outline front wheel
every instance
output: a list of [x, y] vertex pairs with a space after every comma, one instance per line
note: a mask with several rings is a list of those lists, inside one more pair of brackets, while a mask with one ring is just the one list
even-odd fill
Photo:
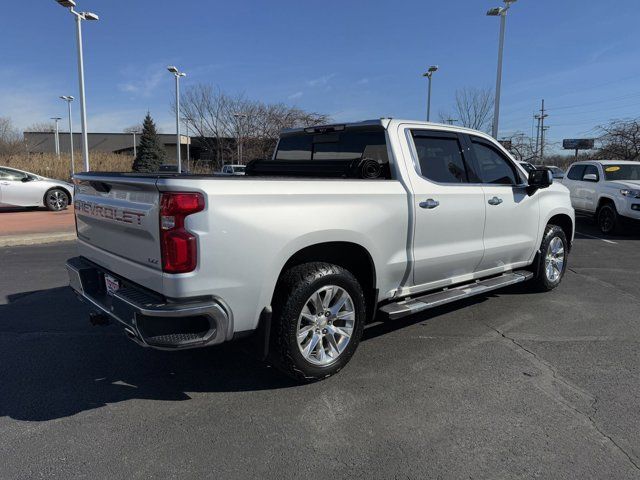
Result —
[[530, 281], [533, 288], [538, 291], [549, 291], [557, 287], [560, 283], [563, 277], [567, 267], [568, 243], [565, 233], [561, 227], [554, 225], [547, 225], [543, 238], [539, 252], [536, 256], [534, 264], [534, 278]]
[[63, 210], [67, 208], [69, 203], [69, 197], [65, 191], [59, 188], [55, 188], [48, 191], [45, 195], [44, 202], [47, 209], [51, 211], [59, 211]]
[[359, 344], [365, 321], [365, 299], [363, 291], [358, 281], [348, 270], [333, 264], [315, 262], [295, 266], [284, 273], [279, 283], [274, 304], [274, 321], [273, 344], [274, 364], [283, 372], [299, 381], [313, 381], [335, 374], [347, 364]]
[[600, 230], [604, 235], [614, 234], [620, 223], [616, 209], [614, 205], [607, 203], [599, 208], [597, 215], [597, 223]]

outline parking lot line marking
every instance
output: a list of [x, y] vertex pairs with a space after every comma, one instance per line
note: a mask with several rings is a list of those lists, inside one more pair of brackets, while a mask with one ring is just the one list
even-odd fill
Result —
[[617, 244], [617, 242], [601, 238], [602, 237], [599, 237], [591, 235], [576, 231], [575, 233], [576, 233], [583, 236], [594, 239], [598, 239], [604, 242], [612, 244]]

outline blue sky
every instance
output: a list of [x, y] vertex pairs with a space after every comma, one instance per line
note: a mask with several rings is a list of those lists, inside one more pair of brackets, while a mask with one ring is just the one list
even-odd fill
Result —
[[[170, 103], [173, 95], [173, 79], [164, 67], [174, 63], [189, 74], [183, 81], [184, 88], [197, 83], [211, 83], [230, 93], [244, 93], [247, 97], [270, 102], [283, 102], [332, 115], [336, 122], [388, 116], [420, 119], [425, 117], [426, 80], [420, 75], [430, 63], [441, 66], [433, 81], [432, 120], [441, 111], [451, 110], [455, 89], [467, 86], [494, 87], [499, 19], [484, 16], [487, 9], [500, 3], [494, 0], [417, 1], [373, 1], [353, 0], [293, 1], [287, 0], [218, 2], [201, 0], [77, 0], [79, 9], [99, 13], [100, 22], [84, 22], [85, 58], [89, 131], [118, 131], [141, 120], [148, 108], [163, 132], [173, 131]], [[614, 3], [577, 0], [521, 0], [512, 6], [507, 23], [500, 135], [516, 131], [532, 132], [532, 116], [543, 97], [549, 112], [550, 139], [592, 135], [592, 128], [613, 118], [640, 116], [640, 44], [637, 31], [640, 15], [637, 1], [621, 0]], [[10, 116], [19, 128], [66, 113], [60, 94], [78, 95], [74, 27], [72, 16], [53, 0], [24, 0], [3, 5], [0, 27], [6, 42], [0, 53], [4, 71], [0, 83], [0, 116]], [[76, 126], [78, 105], [75, 101]]]

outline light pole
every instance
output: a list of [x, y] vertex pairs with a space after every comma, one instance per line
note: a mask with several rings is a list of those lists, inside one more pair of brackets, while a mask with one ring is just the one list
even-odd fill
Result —
[[238, 135], [237, 139], [238, 159], [239, 164], [242, 164], [242, 136], [241, 126], [242, 128], [242, 118], [248, 118], [248, 115], [245, 113], [236, 113], [232, 115], [236, 118], [237, 124]]
[[187, 174], [190, 170], [190, 143], [191, 139], [190, 138], [189, 125], [186, 121], [185, 124], [185, 128], [187, 139], [186, 150], [187, 164], [187, 169], [186, 167]]
[[56, 155], [60, 160], [60, 153], [59, 132], [59, 120], [61, 120], [61, 117], [51, 117], [51, 119], [55, 121], [55, 134], [54, 139], [55, 151]]
[[136, 137], [136, 132], [134, 131], [132, 132], [133, 138], [133, 152], [134, 160], [137, 156], [137, 152]]
[[68, 117], [69, 131], [70, 153], [71, 173], [72, 177], [75, 173], [74, 156], [73, 134], [72, 121], [71, 102], [74, 100], [74, 96], [60, 96], [61, 99], [67, 102], [68, 106]]
[[438, 66], [437, 65], [433, 65], [428, 68], [428, 70], [423, 75], [423, 77], [427, 77], [428, 81], [428, 85], [427, 108], [427, 121], [430, 121], [430, 112], [431, 96], [432, 74], [438, 70]]
[[62, 6], [66, 8], [75, 16], [76, 22], [76, 36], [77, 42], [78, 64], [79, 85], [80, 97], [81, 121], [82, 132], [83, 156], [85, 171], [89, 171], [89, 155], [87, 130], [86, 107], [84, 75], [82, 36], [81, 24], [83, 20], [96, 21], [100, 18], [95, 13], [87, 12], [79, 12], [75, 11], [76, 2], [73, 0], [55, 0]]
[[176, 147], [177, 155], [177, 162], [178, 172], [181, 173], [182, 172], [181, 165], [181, 149], [180, 126], [180, 114], [179, 81], [180, 78], [186, 76], [186, 73], [180, 72], [176, 66], [168, 66], [167, 69], [170, 72], [175, 76], [175, 85], [176, 107], [176, 127], [177, 149]]
[[499, 114], [500, 95], [502, 71], [503, 53], [506, 18], [507, 12], [513, 2], [514, 3], [518, 0], [504, 0], [505, 7], [496, 7], [487, 11], [486, 16], [500, 16], [500, 30], [498, 56], [497, 74], [496, 79], [495, 98], [494, 113], [492, 125], [492, 136], [497, 139], [498, 134]]

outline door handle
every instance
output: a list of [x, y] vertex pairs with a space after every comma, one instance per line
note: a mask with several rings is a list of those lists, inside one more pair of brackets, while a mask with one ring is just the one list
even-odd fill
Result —
[[495, 196], [487, 201], [491, 205], [498, 205], [502, 203], [504, 201], [500, 198]]
[[439, 206], [439, 201], [430, 198], [425, 201], [419, 203], [419, 207], [426, 209], [433, 209]]

